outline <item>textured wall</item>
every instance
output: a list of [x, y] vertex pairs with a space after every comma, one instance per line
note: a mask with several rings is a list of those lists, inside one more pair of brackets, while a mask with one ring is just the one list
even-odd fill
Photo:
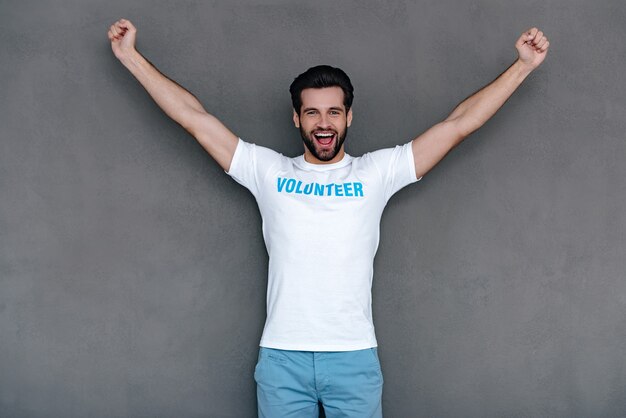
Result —
[[0, 333], [0, 417], [253, 417], [256, 413], [255, 385], [252, 375], [264, 319], [267, 255], [262, 240], [259, 214], [253, 197], [226, 174], [181, 127], [169, 119], [113, 55], [106, 34], [110, 24], [124, 16], [138, 27], [138, 49], [164, 73], [194, 93], [206, 107], [241, 137], [295, 157], [304, 149], [291, 121], [288, 87], [294, 77], [312, 65], [326, 63], [346, 69], [355, 86], [354, 122], [346, 143], [351, 155], [406, 142], [447, 116], [456, 104], [497, 77], [517, 58], [514, 43], [523, 30], [536, 25], [551, 39], [549, 56], [490, 121], [461, 144], [419, 182], [394, 195], [383, 216], [381, 242], [375, 264], [374, 315], [385, 382], [383, 403], [386, 417], [626, 417], [626, 180], [625, 105], [626, 5], [621, 1], [322, 1], [0, 1]]

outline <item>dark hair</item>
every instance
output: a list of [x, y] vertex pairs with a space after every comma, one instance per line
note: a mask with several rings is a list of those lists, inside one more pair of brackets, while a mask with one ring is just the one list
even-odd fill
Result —
[[289, 90], [291, 94], [292, 102], [294, 110], [299, 114], [302, 106], [301, 91], [307, 88], [320, 88], [338, 86], [344, 91], [344, 105], [347, 111], [351, 108], [354, 95], [352, 90], [354, 90], [349, 77], [343, 70], [327, 65], [318, 65], [309, 69], [295, 78], [291, 85]]

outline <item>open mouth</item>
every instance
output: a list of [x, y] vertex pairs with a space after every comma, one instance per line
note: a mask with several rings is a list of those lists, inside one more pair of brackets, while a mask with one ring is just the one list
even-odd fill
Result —
[[327, 146], [331, 144], [335, 138], [336, 134], [333, 132], [324, 131], [322, 132], [316, 132], [315, 131], [314, 136], [319, 143], [324, 146]]

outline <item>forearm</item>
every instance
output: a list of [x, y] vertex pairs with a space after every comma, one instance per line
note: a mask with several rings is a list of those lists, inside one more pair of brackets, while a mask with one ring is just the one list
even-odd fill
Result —
[[459, 124], [467, 135], [481, 127], [485, 122], [491, 118], [513, 93], [530, 73], [532, 69], [525, 65], [518, 59], [506, 70], [492, 82], [466, 99], [456, 107], [446, 120], [457, 119]]
[[204, 108], [194, 95], [163, 74], [143, 56], [137, 51], [134, 52], [120, 59], [120, 61], [136, 78], [165, 113], [184, 127], [186, 127], [186, 122], [193, 110], [200, 112], [204, 112]]

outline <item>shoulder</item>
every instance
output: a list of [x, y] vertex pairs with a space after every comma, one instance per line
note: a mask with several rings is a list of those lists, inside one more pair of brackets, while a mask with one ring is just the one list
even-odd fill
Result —
[[245, 154], [255, 159], [270, 160], [280, 160], [288, 158], [282, 154], [268, 147], [260, 145], [256, 143], [247, 141], [242, 139], [243, 138], [238, 138], [238, 142], [237, 147], [235, 153]]
[[362, 156], [374, 160], [383, 160], [391, 158], [396, 155], [402, 154], [407, 152], [411, 147], [411, 142], [408, 143], [390, 146], [373, 151], [367, 153]]
[[372, 151], [367, 152], [361, 156], [355, 158], [355, 162], [365, 165], [371, 165], [376, 166], [380, 171], [389, 165], [400, 160], [398, 159], [403, 159], [410, 155], [412, 156], [411, 149], [411, 143], [409, 143], [382, 148]]

